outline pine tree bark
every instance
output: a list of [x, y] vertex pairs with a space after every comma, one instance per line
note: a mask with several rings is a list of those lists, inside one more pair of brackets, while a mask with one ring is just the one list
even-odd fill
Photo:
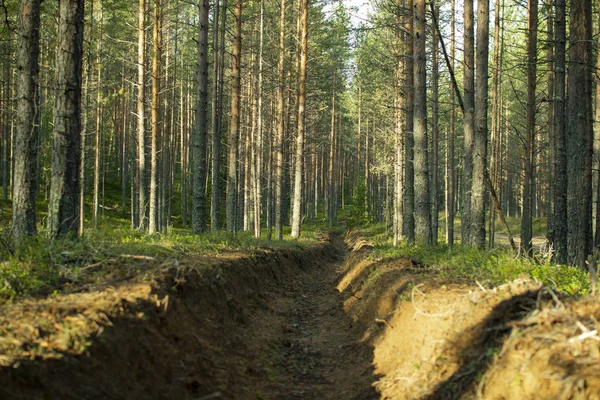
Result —
[[462, 183], [461, 235], [463, 244], [471, 244], [470, 236], [471, 230], [471, 207], [473, 164], [473, 152], [475, 128], [475, 66], [474, 19], [474, 11], [473, 0], [465, 0], [464, 3], [464, 149]]
[[56, 59], [56, 95], [54, 111], [54, 122], [52, 164], [52, 172], [48, 221], [48, 229], [51, 237], [58, 237], [69, 233], [76, 234], [78, 230], [80, 217], [78, 203], [79, 188], [80, 146], [80, 121], [83, 43], [83, 22], [84, 0], [59, 0], [59, 18]]
[[528, 55], [527, 78], [527, 138], [525, 146], [525, 156], [523, 160], [524, 177], [523, 182], [523, 191], [521, 224], [521, 247], [523, 254], [532, 257], [532, 240], [533, 196], [535, 152], [536, 87], [537, 61], [537, 36], [538, 0], [529, 0], [528, 9], [528, 42], [527, 49]]
[[264, 171], [263, 166], [263, 76], [263, 52], [264, 30], [264, 0], [261, 0], [260, 5], [259, 49], [258, 58], [258, 77], [257, 100], [257, 114], [255, 144], [254, 148], [255, 166], [254, 195], [254, 237], [259, 240], [261, 236], [261, 215], [263, 207], [262, 198], [263, 198], [262, 181], [262, 175]]
[[226, 30], [226, 23], [228, 11], [228, 0], [223, 0], [220, 27], [220, 35], [218, 57], [218, 85], [216, 97], [217, 97], [217, 111], [216, 116], [213, 120], [212, 155], [211, 188], [211, 231], [216, 232], [219, 228], [219, 215], [221, 184], [221, 147], [222, 127], [223, 105], [224, 79], [225, 34]]
[[556, 145], [554, 166], [555, 170], [554, 210], [554, 239], [555, 259], [557, 263], [563, 264], [567, 263], [567, 240], [568, 234], [567, 211], [567, 143], [565, 114], [566, 108], [566, 90], [565, 86], [566, 70], [566, 0], [556, 0], [555, 9], [555, 68], [554, 129]]
[[[446, 241], [449, 246], [453, 246], [454, 242], [454, 232], [455, 206], [456, 191], [455, 152], [455, 122], [456, 118], [455, 95], [455, 90], [450, 90], [450, 129], [447, 138], [447, 161], [446, 184], [445, 200], [446, 208]], [[455, 34], [455, 0], [451, 0], [451, 22], [450, 65], [450, 69], [454, 72], [455, 49], [456, 45]]]
[[158, 175], [159, 167], [159, 148], [161, 131], [159, 118], [161, 82], [161, 61], [162, 53], [161, 0], [154, 0], [153, 21], [153, 44], [152, 67], [152, 94], [151, 117], [151, 134], [150, 175], [149, 210], [149, 218], [148, 231], [151, 235], [159, 230], [159, 195], [158, 191], [159, 179]]
[[[568, 98], [574, 100], [568, 102], [567, 144], [568, 193], [567, 198], [568, 232], [568, 261], [583, 268], [588, 255], [591, 251], [591, 240], [592, 236], [591, 225], [592, 218], [591, 211], [591, 157], [592, 139], [590, 135], [589, 123], [591, 116], [591, 82], [590, 64], [591, 60], [591, 19], [592, 9], [590, 0], [572, 0], [570, 9], [569, 44], [569, 71], [567, 84]], [[583, 104], [577, 99], [583, 99]]]
[[472, 205], [471, 214], [471, 236], [473, 245], [484, 249], [486, 240], [485, 213], [485, 203], [487, 167], [488, 109], [488, 74], [489, 52], [489, 0], [478, 0], [477, 23], [477, 41], [475, 109], [476, 134], [474, 138], [473, 155]]
[[303, 189], [304, 155], [305, 115], [306, 91], [307, 66], [308, 29], [308, 14], [309, 0], [299, 0], [299, 42], [298, 65], [298, 83], [297, 106], [298, 113], [297, 122], [296, 153], [294, 169], [294, 183], [291, 238], [299, 238], [301, 233], [302, 190]]
[[285, 0], [281, 0], [280, 9], [279, 34], [278, 76], [277, 99], [277, 130], [274, 141], [275, 157], [275, 219], [275, 240], [283, 240], [283, 217], [282, 213], [283, 199], [283, 139], [284, 135], [285, 115], [284, 99], [285, 93], [285, 28], [286, 6]]
[[431, 219], [431, 208], [429, 188], [429, 165], [426, 98], [426, 43], [425, 0], [415, 0], [413, 13], [414, 19], [414, 29], [413, 33], [414, 43], [414, 116], [414, 157], [415, 179], [415, 220], [416, 240], [427, 245], [432, 242]]
[[[432, 89], [432, 143], [431, 147], [432, 155], [431, 182], [430, 188], [431, 196], [432, 243], [437, 245], [438, 241], [439, 218], [438, 217], [440, 205], [439, 204], [439, 86], [439, 80], [438, 57], [439, 48], [437, 35], [432, 34], [432, 78], [431, 83]], [[433, 6], [434, 20], [438, 20], [439, 8], [436, 0], [432, 4]], [[435, 32], [435, 28], [432, 23], [432, 32]]]
[[[39, 54], [40, 0], [21, 0], [20, 4], [19, 23], [17, 45], [17, 82], [16, 89], [17, 107], [14, 142], [14, 184], [12, 196], [13, 202], [13, 224], [12, 233], [16, 243], [25, 236], [36, 234], [36, 196], [38, 187], [37, 180], [37, 167], [39, 128], [36, 115], [39, 111]], [[3, 186], [7, 189], [7, 178]], [[8, 138], [4, 142], [8, 148]], [[3, 123], [8, 124], [8, 120]]]
[[[406, 123], [405, 132], [405, 180], [404, 203], [403, 230], [406, 241], [410, 244], [414, 243], [415, 239], [415, 177], [414, 154], [414, 80], [414, 41], [413, 28], [414, 24], [413, 17], [413, 0], [406, 0], [406, 7], [407, 15], [405, 16], [406, 38], [406, 51], [405, 74], [406, 78], [405, 97], [405, 102], [406, 112], [405, 119]], [[370, 188], [367, 184], [367, 194]]]
[[192, 228], [195, 233], [201, 233], [206, 231], [206, 189], [207, 167], [207, 150], [208, 112], [208, 60], [209, 56], [208, 51], [209, 17], [209, 0], [201, 0], [199, 8], [198, 46], [197, 83], [196, 128], [194, 133], [193, 144], [194, 148], [193, 153], [193, 186], [192, 209]]
[[232, 82], [231, 105], [231, 116], [229, 134], [227, 187], [226, 198], [226, 228], [228, 232], [235, 232], [237, 229], [236, 210], [237, 212], [237, 151], [240, 127], [240, 103], [241, 81], [241, 43], [242, 11], [242, 0], [235, 0], [234, 15], [233, 49], [232, 58], [231, 76]]
[[146, 0], [139, 0], [138, 21], [138, 47], [137, 66], [138, 72], [137, 115], [137, 167], [136, 171], [137, 179], [137, 183], [139, 222], [139, 230], [144, 232], [147, 228], [147, 188], [146, 177], [147, 173], [146, 166], [146, 141], [145, 118], [145, 62], [146, 51], [145, 47], [146, 43], [145, 24]]

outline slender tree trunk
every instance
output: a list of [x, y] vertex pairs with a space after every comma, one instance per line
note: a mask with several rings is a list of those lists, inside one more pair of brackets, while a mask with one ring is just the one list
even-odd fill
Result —
[[[101, 165], [101, 152], [102, 134], [101, 130], [102, 114], [102, 72], [100, 56], [102, 47], [101, 42], [102, 40], [99, 36], [96, 52], [96, 105], [94, 145], [94, 177], [93, 200], [93, 225], [94, 229], [97, 229], [99, 205], [100, 193]], [[101, 28], [100, 30], [100, 35], [101, 37]]]
[[226, 211], [226, 227], [228, 232], [235, 232], [237, 227], [236, 218], [237, 194], [237, 151], [240, 126], [240, 102], [241, 80], [241, 50], [242, 0], [235, 0], [234, 19], [233, 47], [231, 77], [232, 81], [231, 108], [231, 116], [229, 134], [228, 165]]
[[403, 228], [404, 234], [408, 243], [414, 243], [415, 239], [415, 176], [414, 153], [415, 142], [414, 133], [414, 73], [413, 68], [414, 64], [413, 15], [413, 0], [406, 0], [406, 6], [407, 14], [405, 17], [406, 37], [406, 53], [405, 74], [406, 78], [405, 99], [406, 114], [405, 145], [405, 179]]
[[[433, 244], [437, 244], [438, 240], [439, 220], [438, 216], [440, 207], [439, 204], [439, 89], [438, 50], [438, 35], [432, 34], [432, 90], [432, 158], [431, 181], [432, 226], [432, 240]], [[439, 11], [437, 1], [433, 0], [434, 18], [437, 22]], [[435, 32], [435, 28], [432, 23], [432, 32]]]
[[152, 72], [152, 95], [151, 118], [151, 126], [150, 185], [149, 208], [149, 219], [148, 232], [153, 235], [158, 229], [158, 216], [159, 212], [158, 195], [158, 190], [159, 151], [159, 147], [161, 132], [159, 121], [161, 73], [162, 42], [161, 27], [161, 0], [154, 0], [153, 21], [153, 43]]
[[308, 16], [309, 0], [299, 0], [299, 42], [298, 65], [298, 83], [297, 106], [298, 111], [297, 124], [296, 151], [296, 156], [294, 168], [295, 175], [293, 200], [292, 219], [292, 229], [291, 234], [292, 238], [299, 238], [301, 231], [302, 189], [303, 184], [304, 162], [303, 158], [305, 127], [306, 80], [307, 76], [306, 72], [307, 68], [308, 26]]
[[[498, 185], [497, 175], [499, 171], [497, 170], [498, 156], [500, 154], [499, 147], [501, 146], [500, 123], [500, 114], [501, 116], [500, 103], [501, 92], [500, 83], [500, 73], [501, 69], [500, 60], [500, 32], [501, 28], [500, 21], [500, 16], [502, 7], [500, 0], [495, 0], [494, 35], [494, 52], [493, 57], [494, 67], [492, 81], [492, 124], [491, 128], [492, 132], [491, 170], [491, 177], [493, 185], [497, 187]], [[488, 245], [491, 249], [494, 246], [495, 232], [496, 208], [490, 206], [489, 227], [489, 237]]]
[[254, 151], [255, 159], [255, 169], [256, 171], [254, 185], [254, 215], [255, 219], [254, 230], [254, 235], [256, 239], [260, 239], [261, 235], [261, 222], [262, 200], [262, 185], [261, 179], [263, 171], [262, 165], [263, 141], [263, 52], [264, 22], [264, 0], [260, 1], [260, 23], [258, 64], [257, 113], [257, 122], [256, 139]]
[[414, 116], [414, 151], [415, 185], [415, 217], [416, 239], [424, 244], [430, 244], [432, 240], [431, 211], [429, 188], [429, 175], [427, 119], [426, 96], [426, 35], [425, 12], [425, 0], [415, 0], [414, 5], [414, 29], [413, 33], [414, 41]]
[[565, 98], [566, 92], [565, 86], [566, 70], [566, 0], [556, 0], [555, 7], [555, 32], [556, 36], [555, 45], [555, 89], [554, 106], [555, 110], [554, 129], [556, 144], [555, 154], [556, 158], [554, 163], [555, 171], [554, 212], [554, 248], [556, 252], [556, 261], [561, 264], [567, 263], [567, 239], [568, 235], [567, 214], [567, 143], [565, 118], [566, 104]]
[[[215, 0], [213, 18], [213, 41], [212, 45], [213, 55], [213, 71], [212, 94], [211, 104], [212, 110], [212, 142], [211, 165], [212, 169], [211, 174], [211, 204], [210, 206], [211, 228], [214, 232], [215, 221], [212, 220], [213, 202], [214, 195], [217, 194], [216, 201], [218, 204], [218, 193], [215, 192], [215, 184], [219, 179], [218, 170], [214, 171], [215, 153], [216, 147], [220, 151], [220, 136], [218, 98], [220, 89], [219, 84], [219, 74], [220, 70], [219, 65], [220, 58], [219, 49], [219, 37], [220, 27], [219, 29], [221, 11], [220, 0]], [[215, 143], [218, 138], [219, 143], [216, 145]], [[220, 154], [217, 154], [217, 160]]]
[[285, 25], [286, 7], [285, 0], [281, 0], [280, 11], [279, 40], [278, 78], [277, 99], [277, 131], [275, 137], [274, 146], [276, 155], [275, 158], [275, 240], [283, 240], [283, 217], [282, 213], [283, 199], [283, 144], [285, 117], [284, 99], [285, 93]]
[[[449, 246], [453, 246], [454, 242], [455, 196], [456, 198], [455, 146], [455, 128], [456, 110], [455, 103], [455, 90], [450, 90], [450, 130], [447, 139], [447, 162], [445, 204], [446, 202], [446, 241]], [[451, 32], [450, 55], [450, 69], [454, 72], [455, 49], [456, 45], [455, 34], [455, 0], [451, 0]]]
[[[4, 105], [2, 115], [2, 123], [0, 135], [0, 168], [2, 171], [2, 196], [4, 201], [8, 201], [9, 196], [10, 164], [10, 148], [11, 120], [12, 114], [8, 105], [11, 101], [12, 97], [12, 76], [13, 72], [11, 58], [7, 58], [4, 63]], [[12, 37], [9, 32], [6, 42], [6, 54], [12, 55]], [[39, 57], [39, 49], [38, 51], [38, 59]]]
[[549, 150], [547, 164], [547, 180], [548, 184], [547, 189], [547, 209], [546, 213], [547, 217], [547, 235], [549, 242], [553, 242], [554, 238], [554, 193], [555, 181], [554, 162], [555, 158], [556, 142], [554, 126], [555, 93], [554, 70], [554, 23], [553, 4], [552, 0], [547, 0], [545, 3], [547, 19], [547, 48], [548, 70], [547, 74], [548, 96], [550, 100], [548, 104], [548, 130]]
[[79, 226], [79, 217], [78, 197], [79, 193], [80, 141], [81, 129], [80, 124], [83, 42], [83, 24], [84, 4], [83, 0], [59, 0], [59, 18], [56, 60], [56, 95], [54, 113], [54, 123], [52, 161], [52, 176], [48, 220], [48, 229], [51, 237], [56, 237], [70, 233], [76, 234]]
[[488, 73], [489, 51], [489, 0], [478, 0], [477, 23], [477, 44], [475, 110], [476, 134], [474, 138], [473, 157], [472, 199], [471, 220], [471, 233], [472, 243], [479, 248], [484, 248], [486, 239], [485, 216], [485, 208], [487, 165], [488, 111]]
[[[39, 110], [39, 58], [40, 0], [21, 0], [20, 7], [17, 49], [17, 68], [18, 72], [16, 89], [17, 107], [14, 146], [14, 183], [12, 196], [13, 202], [13, 224], [12, 233], [16, 242], [28, 235], [36, 234], [36, 196], [38, 188], [37, 167], [39, 127], [36, 123]], [[8, 135], [5, 135], [4, 145], [8, 148]], [[4, 188], [7, 189], [9, 179], [4, 179]], [[5, 162], [4, 166], [6, 175], [8, 167]], [[8, 126], [8, 120], [3, 122]], [[9, 104], [4, 104], [7, 109]], [[6, 96], [7, 102], [10, 96]]]
[[528, 55], [527, 80], [527, 137], [525, 147], [525, 156], [523, 160], [524, 175], [523, 184], [523, 197], [521, 221], [521, 246], [523, 253], [528, 256], [532, 256], [532, 245], [533, 189], [535, 153], [535, 138], [536, 90], [537, 58], [537, 26], [538, 0], [529, 0], [528, 7], [529, 22], [528, 31], [528, 43], [527, 47]]
[[193, 172], [192, 225], [194, 232], [199, 233], [206, 231], [206, 188], [207, 166], [207, 152], [208, 110], [208, 60], [209, 56], [208, 52], [209, 16], [209, 0], [201, 0], [199, 7], [198, 48], [198, 68], [197, 72], [198, 88], [196, 111], [196, 128], [194, 134], [193, 144], [194, 148], [193, 153]]
[[137, 159], [137, 168], [136, 173], [137, 175], [138, 189], [139, 230], [144, 232], [147, 228], [147, 213], [146, 162], [146, 143], [145, 120], [145, 57], [146, 53], [145, 46], [146, 39], [145, 30], [145, 22], [146, 0], [139, 0], [138, 25], [138, 55], [137, 59], [138, 75], [137, 114], [137, 140], [138, 144]]
[[475, 50], [474, 35], [474, 17], [473, 0], [465, 0], [464, 3], [464, 111], [464, 149], [462, 183], [462, 198], [461, 221], [462, 244], [471, 244], [470, 236], [471, 226], [471, 205], [473, 166], [473, 152], [475, 128], [475, 58], [474, 54]]
[[329, 229], [332, 229], [334, 221], [335, 195], [334, 167], [335, 159], [335, 142], [336, 138], [335, 131], [335, 122], [336, 110], [335, 105], [336, 101], [335, 84], [335, 77], [334, 79], [331, 102], [331, 118], [329, 160], [329, 170], [328, 177], [329, 175], [328, 196], [327, 206], [328, 204], [327, 216], [329, 225]]
[[[396, 246], [405, 239], [402, 230], [404, 218], [403, 213], [404, 181], [405, 174], [404, 157], [405, 153], [404, 144], [403, 118], [404, 98], [402, 94], [401, 81], [404, 66], [402, 33], [401, 29], [396, 29], [396, 59], [394, 65], [395, 69], [394, 73], [395, 79], [394, 92], [395, 100], [394, 119], [395, 117], [394, 130], [395, 141], [394, 174], [394, 201], [393, 224], [393, 244]], [[401, 19], [400, 8], [401, 10], [402, 0], [398, 0], [398, 11], [396, 15], [396, 23], [400, 27]], [[360, 161], [360, 91], [361, 89], [359, 85], [359, 122], [358, 157]]]
[[220, 45], [218, 55], [218, 69], [218, 88], [216, 96], [217, 100], [217, 111], [215, 119], [213, 120], [212, 157], [212, 171], [211, 180], [212, 184], [211, 201], [211, 231], [216, 232], [219, 228], [219, 215], [221, 184], [221, 176], [220, 172], [221, 158], [222, 117], [223, 113], [224, 72], [225, 38], [226, 22], [228, 11], [228, 0], [223, 0], [220, 27]]

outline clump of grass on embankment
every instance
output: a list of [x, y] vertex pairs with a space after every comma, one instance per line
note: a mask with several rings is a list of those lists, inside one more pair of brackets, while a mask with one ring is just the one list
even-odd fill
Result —
[[571, 294], [585, 294], [589, 289], [589, 278], [588, 273], [580, 268], [563, 265], [558, 265], [545, 258], [530, 258], [518, 256], [508, 249], [498, 248], [491, 250], [482, 250], [457, 244], [450, 248], [445, 244], [440, 244], [433, 246], [424, 246], [408, 245], [404, 243], [397, 247], [392, 246], [391, 237], [378, 227], [371, 227], [362, 231], [371, 239], [374, 248], [372, 256], [379, 259], [385, 258], [406, 257], [417, 261], [425, 267], [438, 271], [440, 277], [452, 280], [468, 280], [475, 281], [488, 286], [496, 286], [526, 276], [541, 282], [548, 286], [560, 291]]

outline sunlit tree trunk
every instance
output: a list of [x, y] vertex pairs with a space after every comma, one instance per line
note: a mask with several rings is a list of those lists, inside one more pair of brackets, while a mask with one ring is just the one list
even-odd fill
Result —
[[158, 176], [159, 166], [159, 147], [161, 132], [159, 121], [161, 80], [161, 61], [162, 53], [161, 0], [154, 0], [153, 21], [153, 45], [152, 68], [152, 94], [151, 117], [151, 133], [150, 178], [149, 213], [149, 219], [148, 232], [153, 235], [158, 229], [158, 216], [159, 212], [158, 195], [158, 190], [159, 180]]
[[283, 217], [282, 213], [283, 199], [283, 145], [285, 118], [284, 98], [285, 94], [285, 25], [286, 7], [285, 0], [281, 0], [280, 9], [279, 34], [278, 76], [277, 99], [277, 130], [274, 142], [275, 160], [275, 240], [283, 240]]
[[232, 82], [231, 105], [231, 117], [229, 130], [227, 187], [226, 210], [226, 228], [228, 232], [235, 232], [237, 228], [236, 218], [237, 200], [237, 152], [240, 124], [241, 61], [241, 50], [242, 0], [236, 0], [234, 10], [234, 21], [233, 44], [231, 75]]
[[298, 238], [300, 235], [301, 222], [302, 200], [303, 175], [304, 171], [304, 156], [303, 158], [305, 126], [306, 79], [308, 36], [308, 14], [309, 0], [299, 0], [299, 24], [300, 28], [299, 32], [298, 75], [298, 83], [297, 106], [298, 111], [297, 122], [296, 155], [294, 169], [294, 186], [292, 216], [292, 229], [291, 234], [292, 238]]
[[257, 118], [256, 135], [256, 139], [254, 149], [255, 163], [254, 198], [254, 216], [255, 220], [254, 227], [254, 235], [256, 239], [260, 239], [261, 235], [261, 222], [262, 200], [262, 181], [261, 179], [263, 171], [262, 165], [263, 161], [262, 155], [263, 151], [263, 49], [264, 27], [264, 0], [261, 0], [260, 5], [259, 49], [258, 58]]
[[145, 29], [145, 22], [146, 0], [139, 0], [138, 21], [138, 45], [137, 66], [138, 72], [137, 115], [137, 168], [136, 172], [138, 185], [137, 193], [138, 193], [139, 230], [144, 232], [147, 228], [147, 210], [146, 155], [145, 107], [145, 58], [146, 54], [145, 45], [146, 40]]

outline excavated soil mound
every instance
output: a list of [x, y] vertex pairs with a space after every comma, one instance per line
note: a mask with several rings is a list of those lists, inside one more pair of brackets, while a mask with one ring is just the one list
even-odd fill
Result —
[[370, 256], [370, 246], [356, 231], [347, 236], [347, 242], [354, 250], [345, 266], [337, 287], [343, 295], [345, 310], [366, 327], [363, 340], [373, 345], [376, 374], [383, 376], [374, 384], [383, 399], [539, 399], [600, 399], [600, 304], [594, 299], [562, 296], [532, 280], [520, 279], [490, 290], [469, 282], [449, 282], [438, 279], [438, 271], [406, 258], [377, 260]]

